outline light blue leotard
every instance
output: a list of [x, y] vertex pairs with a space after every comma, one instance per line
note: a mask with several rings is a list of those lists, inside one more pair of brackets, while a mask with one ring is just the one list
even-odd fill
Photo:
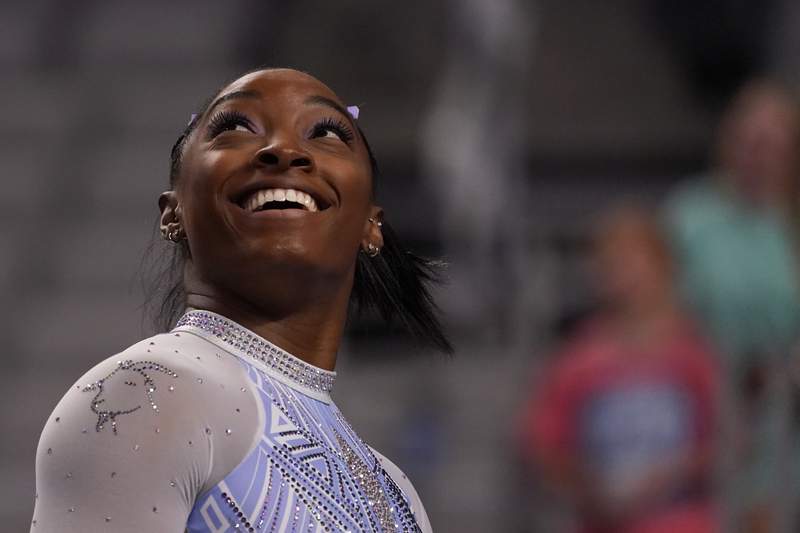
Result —
[[426, 514], [410, 482], [396, 466], [363, 443], [329, 397], [336, 374], [305, 363], [234, 322], [208, 311], [192, 310], [186, 313], [172, 332], [147, 339], [89, 371], [62, 399], [45, 426], [37, 455], [37, 503], [31, 531], [163, 531], [214, 532], [431, 531]]

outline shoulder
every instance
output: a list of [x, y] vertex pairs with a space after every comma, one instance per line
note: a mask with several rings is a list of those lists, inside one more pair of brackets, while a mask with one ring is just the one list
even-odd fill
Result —
[[141, 491], [156, 493], [163, 489], [161, 501], [187, 513], [197, 495], [221, 479], [241, 461], [253, 446], [263, 418], [255, 393], [249, 390], [246, 369], [238, 359], [195, 335], [184, 333], [166, 333], [146, 339], [99, 363], [87, 372], [67, 391], [50, 416], [42, 432], [37, 452], [37, 509], [48, 501], [62, 505], [62, 501], [102, 501], [114, 508], [124, 507], [126, 500]]
[[[235, 428], [238, 438], [226, 440], [226, 448], [249, 447], [254, 437], [237, 446], [244, 434], [255, 435], [263, 418], [258, 400], [247, 374], [247, 369], [239, 359], [198, 336], [185, 332], [160, 334], [143, 340], [99, 363], [83, 375], [66, 393], [55, 409], [43, 432], [43, 439], [49, 430], [61, 429], [68, 425], [82, 428], [80, 432], [132, 437], [142, 432], [170, 432], [196, 436], [194, 443], [222, 435], [231, 436]], [[166, 439], [160, 439], [166, 444], [171, 443]]]
[[712, 176], [696, 176], [677, 185], [673, 191], [668, 195], [664, 205], [664, 214], [668, 229], [674, 234], [692, 234], [705, 226], [712, 225], [726, 218], [728, 210], [728, 204], [714, 182], [716, 178]]
[[420, 498], [413, 485], [409, 479], [397, 465], [374, 449], [370, 447], [371, 450], [382, 468], [391, 478], [406, 497], [413, 513], [422, 532], [427, 533], [431, 532], [432, 530], [427, 514]]
[[671, 209], [679, 210], [685, 208], [691, 208], [695, 207], [699, 204], [705, 204], [714, 200], [717, 196], [714, 181], [716, 178], [712, 175], [700, 174], [690, 176], [676, 184], [668, 194], [666, 200], [666, 206]]
[[614, 340], [610, 336], [607, 322], [599, 317], [592, 317], [583, 321], [576, 329], [573, 335], [564, 341], [556, 351], [549, 365], [547, 379], [551, 380], [555, 378], [571, 379], [584, 374], [591, 374], [607, 366], [609, 360], [608, 353], [614, 351]]
[[205, 340], [192, 335], [167, 333], [154, 336], [139, 342], [123, 351], [100, 362], [84, 374], [66, 393], [52, 414], [61, 421], [72, 414], [72, 421], [97, 433], [110, 432], [117, 435], [126, 431], [125, 426], [139, 424], [144, 420], [167, 425], [188, 418], [199, 421], [207, 418], [209, 406], [220, 400], [227, 382], [241, 382], [242, 367], [230, 356], [217, 356]]
[[684, 372], [703, 381], [712, 383], [717, 381], [717, 377], [722, 367], [718, 354], [707, 336], [703, 334], [696, 324], [686, 320], [675, 338], [675, 348], [673, 352], [677, 355], [676, 364], [680, 364]]

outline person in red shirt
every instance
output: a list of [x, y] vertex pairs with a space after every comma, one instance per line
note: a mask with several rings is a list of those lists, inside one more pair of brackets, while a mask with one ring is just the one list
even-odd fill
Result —
[[717, 421], [718, 372], [712, 351], [679, 306], [673, 284], [672, 262], [658, 222], [639, 208], [622, 208], [609, 213], [601, 225], [593, 247], [597, 286], [604, 306], [583, 324], [541, 376], [522, 418], [522, 454], [570, 498], [578, 514], [579, 530], [588, 533], [708, 533], [718, 531], [714, 507], [712, 475]]

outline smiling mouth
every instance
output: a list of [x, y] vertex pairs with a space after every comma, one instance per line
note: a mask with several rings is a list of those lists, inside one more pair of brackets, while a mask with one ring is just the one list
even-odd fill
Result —
[[302, 210], [310, 212], [318, 212], [319, 208], [316, 201], [308, 193], [294, 189], [269, 188], [271, 189], [262, 189], [255, 191], [244, 198], [240, 205], [244, 210], [251, 213], [270, 210]]

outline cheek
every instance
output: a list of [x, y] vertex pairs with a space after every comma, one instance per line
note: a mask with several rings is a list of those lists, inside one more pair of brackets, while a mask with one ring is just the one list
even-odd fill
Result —
[[327, 262], [337, 270], [349, 269], [354, 263], [364, 235], [365, 222], [369, 214], [372, 203], [372, 192], [369, 174], [365, 174], [361, 168], [352, 165], [349, 172], [343, 172], [344, 168], [339, 168], [340, 172], [329, 176], [339, 195], [339, 205], [331, 208], [331, 216], [325, 216], [325, 231], [314, 236], [319, 238], [312, 246], [320, 256], [326, 258]]
[[229, 176], [238, 171], [242, 159], [245, 155], [228, 150], [224, 152], [222, 151], [208, 150], [194, 158], [194, 163], [192, 167], [192, 186], [209, 193], [218, 193], [222, 186]]
[[336, 174], [336, 187], [340, 190], [342, 206], [345, 210], [351, 213], [357, 212], [360, 216], [367, 212], [372, 202], [372, 183], [371, 172], [368, 166], [359, 161], [353, 161], [343, 165], [338, 165], [341, 167]]
[[230, 253], [229, 246], [231, 242], [229, 214], [225, 204], [225, 199], [221, 193], [222, 180], [219, 176], [225, 176], [224, 172], [225, 160], [214, 154], [203, 154], [202, 157], [194, 158], [193, 163], [185, 168], [178, 188], [183, 210], [182, 217], [189, 242], [191, 253], [195, 261], [206, 263], [217, 255], [226, 255]]
[[348, 182], [346, 188], [342, 188], [342, 200], [340, 216], [337, 222], [338, 230], [342, 236], [347, 238], [355, 249], [357, 250], [364, 235], [365, 222], [369, 215], [372, 204], [372, 196], [370, 182], [360, 176]]
[[215, 215], [220, 211], [221, 203], [225, 199], [221, 192], [225, 177], [232, 171], [232, 162], [220, 153], [211, 151], [192, 158], [192, 163], [184, 169], [179, 191], [188, 220], [193, 222], [200, 221], [206, 218], [216, 218]]

